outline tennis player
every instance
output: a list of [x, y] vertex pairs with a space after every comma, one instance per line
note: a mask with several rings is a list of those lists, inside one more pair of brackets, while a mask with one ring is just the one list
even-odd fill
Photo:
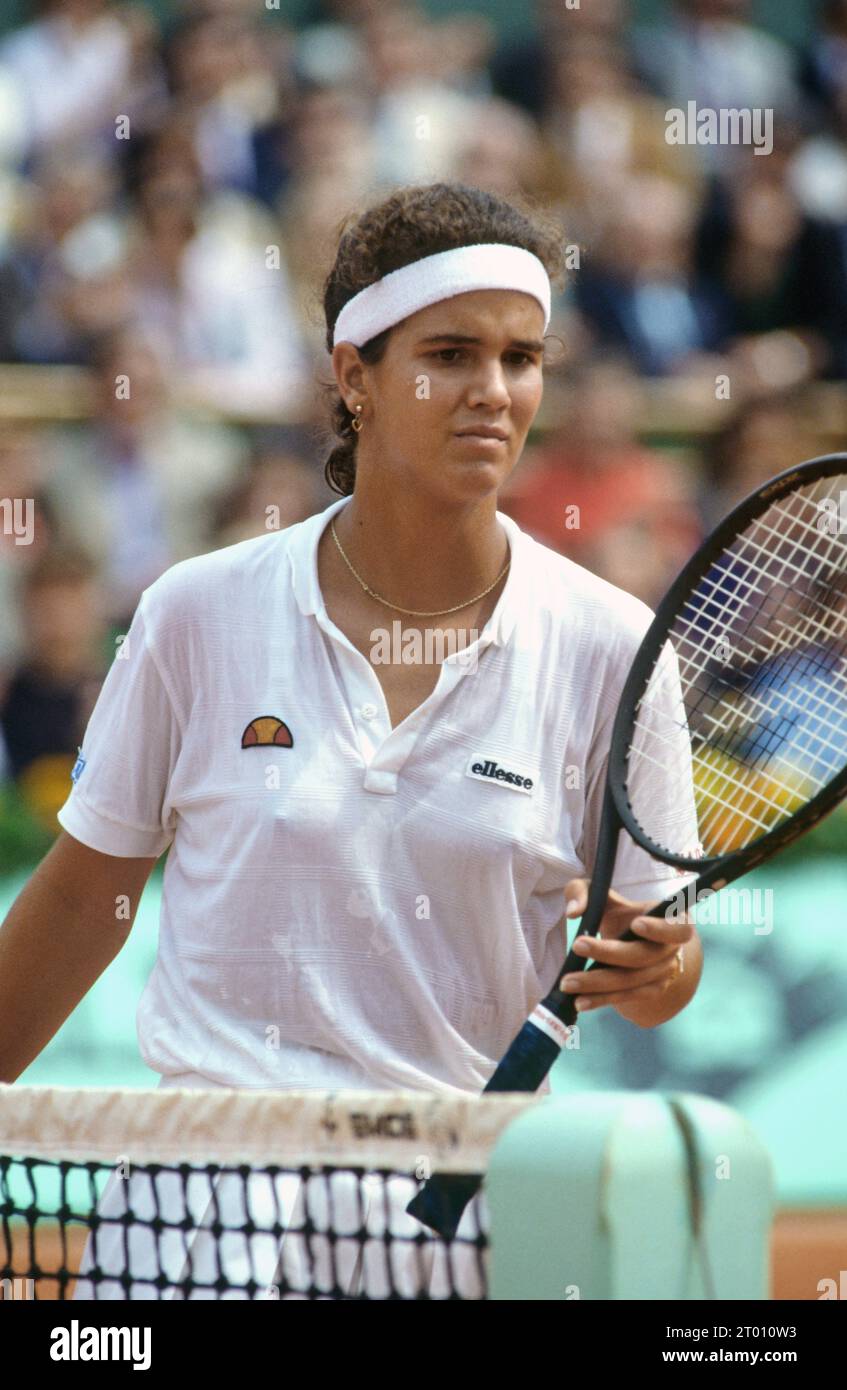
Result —
[[[553, 986], [566, 949], [567, 923], [585, 904], [612, 720], [628, 666], [652, 615], [642, 603], [533, 540], [497, 508], [498, 492], [515, 468], [540, 404], [552, 284], [562, 283], [562, 231], [535, 210], [459, 183], [400, 188], [344, 228], [323, 294], [339, 437], [326, 468], [340, 499], [305, 522], [176, 564], [145, 591], [92, 714], [60, 820], [64, 832], [19, 896], [0, 934], [0, 1070], [10, 1082], [32, 1061], [123, 944], [154, 861], [167, 849], [158, 955], [136, 1017], [142, 1058], [169, 1086], [410, 1089], [478, 1094], [533, 1005]], [[683, 1008], [696, 989], [703, 960], [692, 925], [644, 918], [644, 908], [678, 890], [681, 878], [623, 838], [601, 937], [584, 948], [604, 966], [573, 982], [583, 1008], [612, 1007], [642, 1028], [658, 1025]], [[680, 790], [658, 769], [654, 796], [676, 815]], [[616, 940], [630, 926], [640, 940]]]

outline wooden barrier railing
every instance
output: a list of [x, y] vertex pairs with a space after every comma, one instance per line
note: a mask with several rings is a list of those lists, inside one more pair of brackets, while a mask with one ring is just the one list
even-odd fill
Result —
[[[89, 369], [72, 366], [43, 366], [0, 364], [0, 424], [19, 426], [80, 421], [91, 417], [95, 407], [95, 378]], [[733, 416], [733, 402], [716, 399], [702, 380], [678, 378], [641, 380], [643, 408], [638, 431], [643, 437], [689, 440], [711, 436]], [[847, 441], [847, 382], [814, 383], [805, 389], [801, 410], [813, 436], [819, 438], [821, 451], [838, 448]], [[543, 401], [533, 428], [542, 432], [558, 426], [565, 417], [564, 404], [566, 397], [562, 382], [553, 374], [548, 378]], [[251, 417], [251, 424], [304, 424], [308, 418], [302, 411], [290, 416]], [[209, 406], [203, 414], [229, 422], [246, 422], [236, 414]], [[316, 389], [314, 417], [321, 418], [323, 408]], [[188, 404], [187, 396], [181, 401], [178, 386], [173, 391], [174, 405]]]

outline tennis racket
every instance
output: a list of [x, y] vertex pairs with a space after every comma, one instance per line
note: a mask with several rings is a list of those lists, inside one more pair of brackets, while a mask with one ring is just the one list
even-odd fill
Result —
[[[776, 476], [739, 504], [714, 530], [672, 583], [641, 643], [623, 688], [612, 732], [605, 789], [588, 899], [578, 935], [597, 935], [606, 906], [621, 830], [656, 859], [688, 873], [685, 901], [690, 904], [706, 887], [717, 891], [778, 852], [824, 817], [847, 793], [847, 453], [811, 459]], [[577, 1019], [574, 998], [555, 988], [537, 1005], [496, 1068], [484, 1092], [533, 1092], [547, 1075]], [[446, 1237], [454, 1236], [464, 1208], [481, 1184], [480, 1177], [433, 1174], [406, 1208], [424, 1224]], [[570, 951], [556, 979], [586, 968], [586, 960]], [[644, 914], [661, 918], [680, 907], [679, 893]]]

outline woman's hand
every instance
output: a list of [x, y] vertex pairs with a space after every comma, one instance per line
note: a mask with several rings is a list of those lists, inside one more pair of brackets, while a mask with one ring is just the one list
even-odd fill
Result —
[[[578, 954], [602, 963], [596, 968], [561, 977], [560, 989], [575, 996], [579, 1013], [611, 1004], [627, 1020], [649, 1028], [672, 1017], [689, 1002], [699, 983], [703, 962], [701, 941], [687, 914], [672, 921], [642, 916], [655, 902], [633, 903], [610, 889], [598, 937], [577, 937], [572, 949]], [[575, 879], [566, 884], [566, 917], [579, 917], [587, 907], [589, 880]], [[639, 941], [619, 941], [626, 930], [633, 930]]]

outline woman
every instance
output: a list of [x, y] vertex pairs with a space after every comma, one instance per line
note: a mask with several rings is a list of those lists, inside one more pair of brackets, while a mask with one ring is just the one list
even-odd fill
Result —
[[[167, 1085], [415, 1089], [477, 1094], [532, 1006], [551, 988], [565, 953], [565, 920], [584, 909], [611, 721], [628, 664], [651, 615], [644, 605], [525, 536], [497, 507], [497, 494], [518, 460], [541, 399], [543, 340], [549, 319], [550, 280], [561, 276], [561, 230], [537, 216], [475, 188], [441, 183], [401, 189], [345, 229], [325, 289], [327, 339], [338, 389], [335, 417], [341, 439], [326, 468], [342, 499], [304, 523], [177, 564], [146, 590], [85, 735], [75, 786], [59, 818], [69, 837], [104, 856], [157, 857], [168, 845], [158, 959], [137, 1013], [141, 1054]], [[585, 947], [604, 967], [577, 981], [584, 1007], [610, 1006], [643, 1027], [668, 1019], [690, 999], [702, 968], [699, 940], [690, 925], [641, 918], [644, 905], [665, 897], [672, 874], [630, 844], [621, 849], [601, 940]], [[15, 907], [5, 953], [0, 935], [0, 996], [25, 980], [24, 911]], [[0, 1038], [4, 1078], [14, 1079], [51, 1034], [45, 1016], [21, 1038]], [[642, 940], [615, 941], [631, 925]]]

